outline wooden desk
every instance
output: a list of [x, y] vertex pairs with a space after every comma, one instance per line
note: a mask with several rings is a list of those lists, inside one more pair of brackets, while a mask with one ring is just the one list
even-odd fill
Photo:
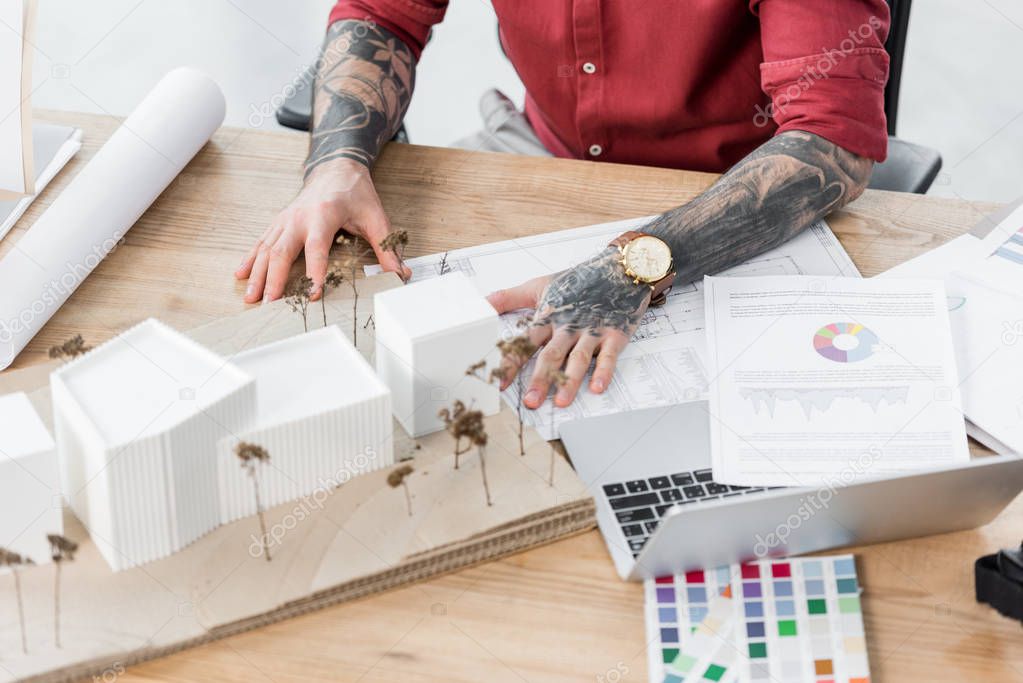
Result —
[[[130, 669], [122, 681], [282, 681], [449, 682], [646, 681], [642, 587], [618, 581], [598, 533], [594, 531], [543, 548], [234, 637]], [[307, 140], [301, 135], [224, 128], [183, 173], [19, 358], [16, 367], [40, 361], [48, 347], [79, 331], [95, 344], [152, 314], [177, 327], [191, 327], [241, 309], [242, 286], [231, 275], [242, 255], [297, 189]], [[391, 144], [376, 170], [377, 187], [394, 225], [410, 230], [409, 256], [573, 226], [658, 212], [690, 200], [713, 181], [713, 175], [595, 163], [484, 154]], [[1023, 501], [1018, 500], [992, 524], [978, 530], [857, 549], [872, 670], [877, 681], [938, 680], [1006, 680], [1023, 678], [1023, 638], [1018, 625], [973, 602], [972, 563], [977, 556], [1018, 542], [1023, 522]], [[996, 206], [870, 191], [849, 208], [828, 219], [864, 275], [870, 276], [965, 231]], [[83, 152], [43, 195], [0, 250], [3, 254], [117, 126], [116, 119], [54, 112], [40, 117], [86, 128]]]

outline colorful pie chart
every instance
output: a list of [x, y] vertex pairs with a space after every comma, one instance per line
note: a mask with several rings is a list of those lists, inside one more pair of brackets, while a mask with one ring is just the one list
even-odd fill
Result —
[[834, 362], [846, 363], [862, 361], [872, 355], [875, 347], [879, 342], [877, 335], [867, 328], [857, 323], [838, 322], [827, 325], [819, 329], [816, 333], [813, 340], [814, 347], [818, 354]]

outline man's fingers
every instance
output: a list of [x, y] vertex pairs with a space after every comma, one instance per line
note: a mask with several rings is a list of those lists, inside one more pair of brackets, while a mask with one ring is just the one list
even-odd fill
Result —
[[556, 330], [549, 341], [539, 353], [523, 402], [528, 408], [536, 409], [546, 400], [552, 372], [560, 369], [564, 362], [565, 358], [572, 349], [578, 338], [578, 334], [564, 330]]
[[600, 344], [600, 349], [590, 384], [590, 390], [595, 393], [602, 393], [610, 384], [618, 357], [629, 342], [629, 336], [618, 330], [607, 330], [604, 335]]
[[554, 401], [557, 407], [566, 407], [573, 401], [590, 366], [594, 354], [601, 338], [584, 331], [569, 354], [565, 369], [566, 381], [556, 392]]
[[248, 282], [244, 298], [245, 303], [255, 303], [262, 300], [272, 246], [282, 233], [282, 229], [274, 226], [257, 246], [256, 255], [248, 277]]
[[235, 272], [236, 279], [247, 279], [250, 275], [260, 249], [275, 230], [275, 226], [271, 224], [263, 233], [258, 240], [243, 259]]
[[237, 280], [247, 279], [250, 275], [260, 248], [262, 244], [262, 239], [254, 245], [243, 259], [234, 274]]
[[389, 220], [381, 207], [377, 206], [370, 213], [363, 222], [364, 227], [362, 231], [364, 237], [370, 245], [381, 268], [386, 272], [395, 272], [406, 282], [411, 276], [411, 270], [403, 264], [396, 254], [381, 247], [381, 242], [391, 233], [391, 225]]
[[318, 300], [321, 294], [328, 267], [329, 252], [332, 242], [332, 236], [321, 231], [310, 232], [305, 243], [306, 276], [312, 281], [311, 300]]
[[[502, 357], [500, 368], [501, 383], [500, 388], [503, 392], [513, 381], [522, 367], [531, 359], [527, 358], [506, 357]], [[530, 327], [525, 334], [535, 348], [540, 348], [550, 339], [552, 329], [551, 325]]]
[[542, 293], [550, 280], [550, 276], [542, 276], [531, 280], [512, 288], [495, 291], [487, 296], [489, 302], [499, 314], [526, 308], [536, 308]]
[[270, 257], [264, 293], [264, 300], [272, 301], [280, 298], [284, 293], [290, 274], [290, 268], [303, 248], [303, 241], [296, 235], [296, 231], [284, 231], [270, 251]]

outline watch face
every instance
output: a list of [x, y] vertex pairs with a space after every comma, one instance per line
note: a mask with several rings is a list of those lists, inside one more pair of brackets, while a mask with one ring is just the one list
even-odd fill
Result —
[[653, 236], [643, 235], [629, 242], [625, 247], [624, 256], [625, 265], [634, 277], [646, 282], [655, 282], [667, 275], [670, 269], [672, 259], [670, 249], [665, 242]]

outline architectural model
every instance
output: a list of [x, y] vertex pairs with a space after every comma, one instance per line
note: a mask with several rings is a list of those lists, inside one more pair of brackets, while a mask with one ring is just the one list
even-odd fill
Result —
[[0, 547], [28, 558], [36, 564], [50, 562], [50, 548], [46, 534], [63, 534], [62, 511], [55, 443], [24, 392], [0, 396]]
[[202, 346], [151, 318], [54, 372], [51, 377], [54, 420], [64, 497], [113, 569], [120, 570], [172, 554], [221, 524], [216, 450], [217, 443], [250, 425], [256, 406], [256, 387], [254, 379]]
[[256, 513], [251, 481], [233, 453], [238, 440], [259, 444], [271, 454], [271, 463], [260, 472], [261, 501], [268, 507], [309, 495], [321, 488], [331, 490], [356, 475], [393, 465], [391, 393], [336, 325], [305, 333], [234, 355], [231, 362], [256, 380], [256, 409], [247, 427], [219, 443], [218, 460], [221, 495], [221, 521], [225, 523]]
[[499, 319], [495, 311], [464, 274], [456, 272], [377, 294], [374, 301], [377, 372], [392, 392], [394, 416], [411, 436], [417, 437], [444, 429], [444, 424], [436, 413], [456, 400], [492, 416], [499, 410], [499, 393], [497, 387], [478, 377], [466, 374], [467, 366], [479, 360], [488, 360], [493, 366], [497, 359], [496, 345], [499, 335]]

